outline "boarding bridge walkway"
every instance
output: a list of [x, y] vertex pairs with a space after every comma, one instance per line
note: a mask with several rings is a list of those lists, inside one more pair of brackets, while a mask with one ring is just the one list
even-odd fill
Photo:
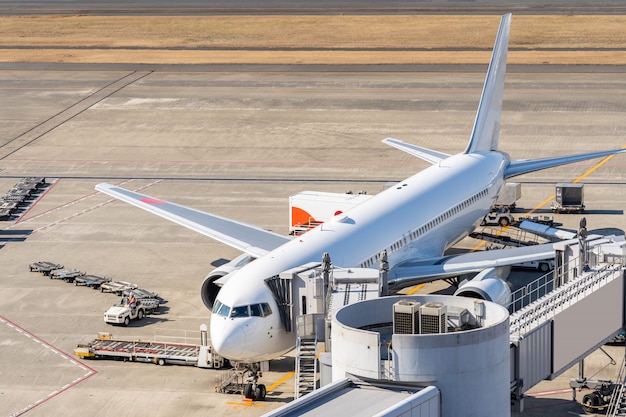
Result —
[[611, 247], [600, 242], [585, 249], [582, 264], [578, 249], [565, 248], [561, 255], [557, 252], [557, 262], [562, 271], [555, 271], [549, 279], [542, 277], [540, 282], [530, 284], [516, 293], [510, 306], [510, 339], [512, 380], [511, 387], [514, 409], [523, 410], [523, 393], [544, 379], [552, 380], [608, 341], [624, 327], [624, 319], [626, 254], [624, 242], [612, 246], [615, 253], [611, 253]]

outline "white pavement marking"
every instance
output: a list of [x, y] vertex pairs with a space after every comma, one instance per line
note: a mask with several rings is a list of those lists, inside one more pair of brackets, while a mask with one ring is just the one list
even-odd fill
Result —
[[66, 384], [57, 390], [50, 393], [45, 397], [41, 398], [21, 409], [11, 414], [10, 417], [18, 417], [69, 389], [82, 382], [93, 375], [97, 374], [96, 370], [89, 367], [60, 350], [14, 323], [8, 319], [0, 315], [0, 323], [4, 323], [8, 327], [14, 330], [18, 333], [25, 336], [32, 341], [60, 356], [64, 359], [68, 361], [73, 365], [78, 367], [83, 370], [87, 371], [83, 376], [75, 379], [71, 382]]

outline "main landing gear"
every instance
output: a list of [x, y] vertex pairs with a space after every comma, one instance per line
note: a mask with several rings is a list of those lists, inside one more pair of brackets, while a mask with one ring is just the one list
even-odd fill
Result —
[[248, 399], [256, 401], [260, 401], [265, 400], [267, 392], [265, 384], [258, 384], [258, 378], [263, 375], [259, 370], [259, 363], [252, 364], [246, 365], [246, 370], [250, 375], [246, 378], [246, 382], [243, 384], [243, 396]]

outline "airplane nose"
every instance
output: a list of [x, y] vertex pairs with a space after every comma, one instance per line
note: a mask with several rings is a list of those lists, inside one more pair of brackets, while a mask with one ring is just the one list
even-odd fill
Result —
[[233, 320], [226, 318], [219, 318], [219, 319], [211, 321], [211, 343], [216, 352], [223, 357], [233, 360], [241, 360], [243, 359], [242, 355], [245, 347], [245, 334], [242, 326], [234, 325]]

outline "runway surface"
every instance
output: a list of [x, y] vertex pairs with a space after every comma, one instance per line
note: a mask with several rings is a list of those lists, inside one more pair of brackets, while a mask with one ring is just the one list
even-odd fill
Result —
[[[462, 152], [469, 137], [484, 77], [483, 71], [377, 72], [222, 71], [149, 71], [118, 69], [31, 70], [26, 67], [0, 70], [0, 190], [7, 190], [22, 176], [46, 176], [51, 185], [16, 218], [0, 223], [0, 296], [3, 300], [0, 315], [0, 414], [38, 416], [258, 416], [290, 400], [293, 394], [293, 357], [275, 361], [263, 381], [272, 388], [265, 403], [244, 403], [239, 395], [216, 394], [213, 390], [221, 371], [185, 367], [102, 361], [79, 361], [71, 355], [75, 345], [95, 338], [98, 332], [109, 331], [119, 337], [137, 337], [145, 340], [171, 333], [196, 337], [199, 326], [211, 318], [198, 296], [202, 279], [218, 261], [239, 255], [236, 251], [93, 191], [94, 184], [105, 181], [286, 234], [288, 196], [302, 190], [379, 192], [387, 182], [402, 180], [427, 165], [379, 142], [383, 137], [393, 137], [449, 153]], [[532, 158], [621, 147], [626, 144], [625, 72], [575, 72], [545, 73], [513, 71], [507, 77], [500, 147], [514, 158]], [[626, 228], [625, 205], [626, 160], [620, 155], [597, 167], [593, 161], [519, 177], [523, 184], [519, 216], [551, 196], [555, 183], [584, 177], [589, 229]], [[168, 299], [163, 312], [127, 328], [104, 325], [101, 315], [117, 297], [48, 279], [28, 271], [28, 263], [39, 260], [52, 260], [73, 268], [134, 282]], [[567, 389], [572, 370], [562, 379], [537, 386], [526, 416], [563, 415], [580, 409]], [[605, 357], [599, 354], [586, 361], [589, 375], [605, 365]], [[558, 215], [565, 227], [576, 228], [580, 217], [576, 215]], [[598, 377], [614, 378], [617, 368], [609, 365]]]

